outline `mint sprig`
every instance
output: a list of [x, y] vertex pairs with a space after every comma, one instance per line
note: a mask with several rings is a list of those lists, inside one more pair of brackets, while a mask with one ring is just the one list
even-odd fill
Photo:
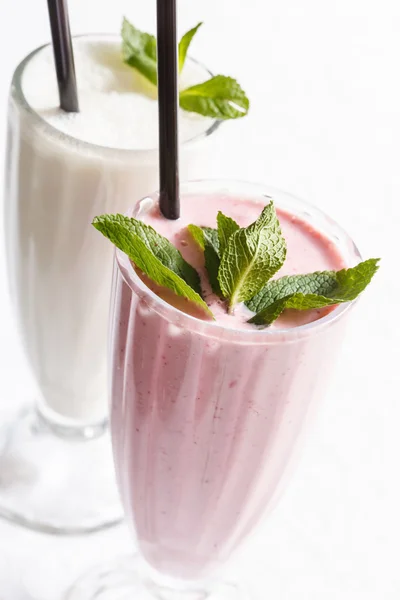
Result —
[[218, 278], [223, 296], [228, 299], [230, 311], [236, 303], [248, 301], [261, 290], [268, 281], [283, 265], [286, 255], [286, 243], [281, 231], [273, 202], [269, 203], [263, 210], [259, 218], [252, 224], [245, 228], [240, 228], [230, 235], [225, 249], [221, 259]]
[[[194, 112], [207, 117], [223, 120], [244, 117], [248, 112], [250, 103], [244, 91], [235, 79], [221, 75], [216, 75], [208, 80], [180, 91], [179, 101], [182, 109], [190, 112]], [[156, 39], [153, 35], [141, 31], [133, 26], [125, 17], [121, 28], [122, 43], [122, 54], [124, 62], [137, 70], [153, 84], [157, 86], [157, 62]], [[178, 50], [179, 70], [181, 72], [185, 63], [188, 49], [194, 37], [203, 23], [200, 23], [183, 35], [180, 41]]]
[[270, 282], [253, 298], [247, 304], [249, 309], [257, 313], [249, 322], [258, 325], [269, 326], [286, 309], [306, 310], [326, 307], [354, 300], [367, 286], [378, 269], [379, 259], [369, 259], [351, 268], [341, 270], [337, 272], [331, 271], [316, 272], [311, 274], [287, 276]]
[[[263, 209], [259, 218], [248, 227], [242, 228], [231, 218], [219, 212], [217, 218], [218, 229], [202, 228], [189, 224], [188, 228], [193, 237], [204, 251], [206, 267], [213, 291], [227, 300], [231, 311], [236, 303], [250, 300], [281, 267], [285, 259], [286, 253], [286, 244], [283, 238], [273, 202]], [[210, 245], [213, 251], [212, 261], [206, 256], [210, 250]]]
[[[210, 280], [214, 282], [216, 270], [220, 289], [220, 295], [226, 298], [230, 312], [236, 303], [244, 302], [249, 309], [256, 314], [248, 322], [261, 326], [271, 325], [285, 309], [305, 310], [326, 307], [353, 300], [367, 287], [378, 268], [379, 259], [370, 259], [361, 263], [355, 267], [338, 271], [325, 271], [302, 275], [287, 276], [271, 281], [272, 276], [283, 266], [286, 255], [286, 245], [272, 201], [263, 210], [259, 218], [247, 228], [241, 228], [234, 220], [219, 211], [217, 218], [218, 230], [210, 229], [216, 245], [215, 259], [211, 269], [206, 265]], [[193, 237], [206, 254], [206, 247], [204, 229], [190, 224], [189, 229]]]
[[200, 295], [199, 277], [197, 273], [183, 258], [177, 249], [165, 238], [161, 236], [152, 228], [137, 220], [118, 214], [116, 215], [104, 215], [95, 217], [92, 224], [98, 230], [116, 246], [129, 256], [138, 269], [144, 273], [154, 282], [160, 286], [170, 289], [176, 294], [188, 300], [203, 310], [208, 317], [213, 317], [212, 313]]
[[[291, 275], [274, 280], [270, 280], [283, 264], [286, 256], [286, 245], [272, 200], [262, 211], [258, 219], [248, 227], [242, 228], [231, 218], [219, 212], [217, 218], [217, 229], [189, 224], [188, 229], [195, 242], [204, 253], [206, 268], [213, 292], [226, 300], [230, 313], [236, 303], [244, 302], [251, 311], [257, 313], [247, 322], [264, 327], [269, 326], [287, 309], [305, 310], [322, 308], [354, 300], [367, 286], [378, 269], [379, 259], [369, 259], [353, 267], [336, 271], [323, 271], [300, 275]], [[136, 219], [117, 214], [95, 217], [92, 224], [130, 258], [138, 269], [158, 285], [171, 290], [203, 311], [205, 317], [214, 318], [207, 304], [202, 297], [199, 274], [183, 257], [177, 248], [168, 240], [159, 234], [150, 226]]]

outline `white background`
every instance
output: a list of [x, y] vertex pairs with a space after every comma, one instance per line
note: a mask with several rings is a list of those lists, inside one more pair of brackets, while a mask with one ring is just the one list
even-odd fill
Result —
[[[204, 19], [206, 23], [191, 51], [214, 71], [236, 76], [253, 101], [249, 117], [223, 127], [225, 155], [221, 160], [220, 175], [267, 182], [304, 197], [322, 207], [345, 226], [358, 243], [364, 255], [383, 257], [380, 275], [357, 306], [340, 359], [340, 367], [325, 399], [298, 469], [279, 507], [236, 561], [236, 572], [249, 580], [259, 600], [397, 600], [400, 596], [400, 572], [398, 565], [400, 530], [400, 411], [399, 290], [400, 194], [400, 4], [395, 0], [334, 0], [281, 0], [276, 3], [259, 0], [179, 0], [181, 31]], [[84, 539], [58, 539], [27, 532], [0, 522], [0, 600], [59, 600], [65, 585], [87, 566], [124, 552], [131, 545], [124, 527]], [[34, 47], [50, 39], [45, 0], [2, 0], [0, 8], [0, 141], [3, 160], [8, 86], [15, 65]], [[23, 364], [13, 324], [1, 263], [0, 284], [0, 417], [32, 397], [32, 384]], [[154, 0], [69, 0], [73, 33], [117, 31], [124, 13], [138, 26], [154, 31]]]

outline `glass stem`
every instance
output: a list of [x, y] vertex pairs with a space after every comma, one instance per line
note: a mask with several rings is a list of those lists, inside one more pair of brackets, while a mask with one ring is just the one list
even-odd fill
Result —
[[155, 570], [147, 564], [146, 565], [148, 572], [147, 584], [151, 592], [157, 600], [207, 600], [211, 593], [207, 582], [183, 580], [164, 575]]

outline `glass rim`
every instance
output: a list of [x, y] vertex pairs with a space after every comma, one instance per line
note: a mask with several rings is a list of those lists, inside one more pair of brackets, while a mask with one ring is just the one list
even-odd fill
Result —
[[[126, 283], [134, 293], [139, 289], [143, 296], [147, 296], [152, 302], [151, 309], [157, 306], [165, 313], [169, 313], [176, 316], [178, 325], [193, 330], [197, 329], [200, 333], [210, 335], [226, 332], [243, 337], [243, 344], [254, 340], [260, 343], [270, 341], [268, 342], [296, 341], [306, 336], [324, 329], [339, 319], [352, 308], [358, 299], [338, 305], [326, 315], [309, 323], [290, 328], [241, 329], [227, 326], [214, 321], [203, 320], [184, 312], [168, 303], [147, 287], [137, 274], [128, 256], [116, 247], [115, 252], [115, 262], [120, 273]], [[350, 236], [337, 222], [316, 206], [288, 192], [268, 185], [238, 180], [226, 179], [202, 179], [182, 182], [182, 185], [208, 184], [218, 186], [232, 186], [239, 185], [266, 191], [273, 194], [283, 195], [293, 200], [303, 208], [329, 221], [332, 226], [337, 229], [351, 246], [354, 253], [354, 258], [361, 262], [362, 257], [356, 245]], [[132, 207], [133, 209], [147, 198], [154, 199], [159, 192], [157, 191], [141, 199]], [[279, 207], [280, 201], [274, 197], [275, 204]], [[272, 199], [271, 195], [259, 194]], [[131, 216], [131, 210], [127, 216]]]
[[[58, 129], [47, 121], [31, 106], [26, 97], [22, 87], [22, 78], [26, 67], [35, 56], [44, 49], [51, 46], [51, 41], [38, 47], [32, 51], [20, 61], [14, 71], [11, 82], [11, 93], [18, 103], [21, 108], [43, 128], [43, 130], [53, 137], [62, 138], [63, 142], [76, 146], [77, 144], [83, 149], [105, 153], [119, 154], [125, 157], [141, 155], [148, 156], [158, 152], [158, 146], [151, 148], [121, 148], [113, 146], [105, 146], [82, 140]], [[190, 145], [207, 138], [221, 126], [223, 120], [213, 119], [212, 123], [203, 131], [186, 140], [181, 142], [182, 146]], [[117, 40], [121, 39], [118, 35], [113, 33], [85, 33], [72, 36], [73, 40], [87, 39], [87, 38], [103, 40], [108, 38]], [[199, 61], [188, 55], [186, 59], [205, 70], [211, 78], [215, 75], [206, 66]]]

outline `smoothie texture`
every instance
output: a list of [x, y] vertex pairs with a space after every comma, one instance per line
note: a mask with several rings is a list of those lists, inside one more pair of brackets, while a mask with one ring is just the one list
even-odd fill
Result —
[[[182, 313], [150, 292], [136, 274], [127, 256], [117, 250], [113, 308], [111, 422], [116, 470], [125, 510], [136, 531], [140, 550], [151, 565], [165, 574], [186, 579], [198, 579], [205, 576], [226, 559], [272, 506], [304, 427], [311, 405], [321, 393], [341, 337], [343, 319], [319, 319], [327, 313], [286, 314], [270, 328], [260, 331], [245, 322], [241, 308], [229, 316], [205, 285], [202, 257], [186, 237], [186, 224], [213, 226], [219, 209], [243, 226], [255, 220], [268, 200], [222, 193], [206, 196], [191, 194], [182, 196], [182, 218], [176, 222], [162, 219], [154, 201], [143, 201], [136, 215], [174, 243], [202, 275], [205, 295], [216, 317], [216, 322], [207, 322]], [[288, 256], [282, 274], [342, 268], [351, 256], [344, 257], [331, 240], [304, 219], [288, 211], [277, 202], [278, 213], [288, 249]]]

